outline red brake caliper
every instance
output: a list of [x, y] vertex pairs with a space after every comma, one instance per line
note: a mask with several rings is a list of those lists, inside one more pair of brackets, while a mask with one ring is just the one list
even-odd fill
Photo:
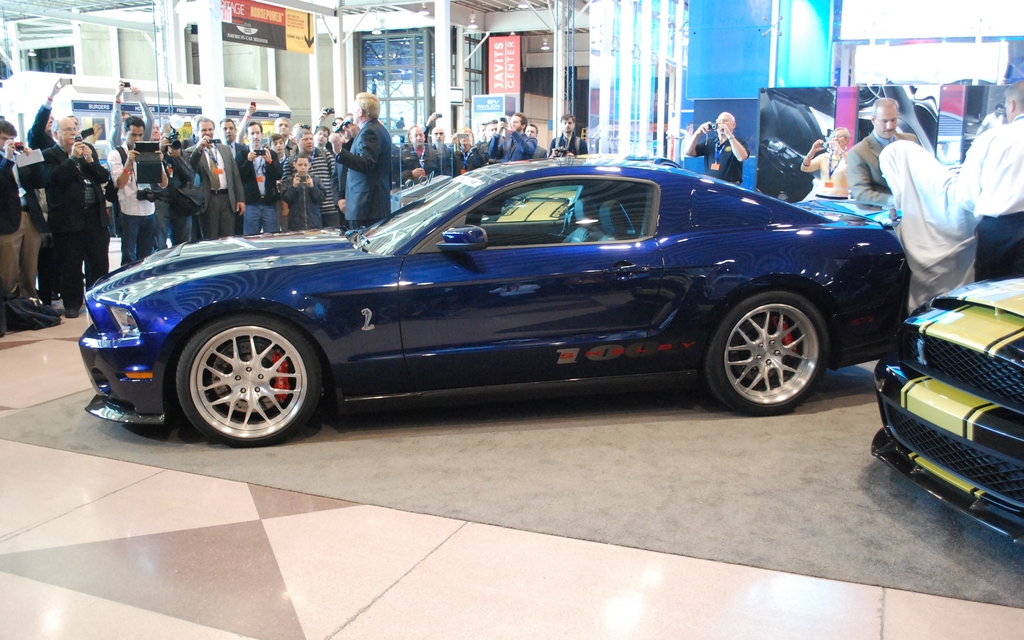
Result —
[[791, 333], [787, 333], [788, 327], [784, 319], [783, 318], [781, 326], [781, 330], [784, 335], [781, 341], [784, 346], [789, 346], [794, 340]]
[[[271, 380], [272, 388], [284, 390], [291, 390], [289, 383], [287, 378], [280, 377], [276, 377]], [[281, 362], [280, 366], [275, 370], [279, 373], [291, 373], [291, 368], [287, 360]], [[278, 403], [284, 403], [289, 394], [275, 394]], [[272, 363], [275, 364], [281, 360], [282, 356], [280, 352], [275, 351], [273, 357]]]

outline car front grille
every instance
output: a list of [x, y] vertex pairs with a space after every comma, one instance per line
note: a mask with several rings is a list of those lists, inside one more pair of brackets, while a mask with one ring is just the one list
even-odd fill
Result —
[[885, 411], [890, 428], [903, 444], [930, 461], [960, 477], [986, 492], [1001, 497], [1019, 508], [1024, 509], [1024, 466], [1001, 459], [971, 447], [969, 442], [948, 436], [939, 429], [923, 423], [901, 409], [886, 402]]
[[937, 372], [950, 376], [966, 384], [1024, 405], [1024, 370], [997, 357], [990, 357], [983, 353], [940, 339], [925, 336], [925, 345], [929, 367]]

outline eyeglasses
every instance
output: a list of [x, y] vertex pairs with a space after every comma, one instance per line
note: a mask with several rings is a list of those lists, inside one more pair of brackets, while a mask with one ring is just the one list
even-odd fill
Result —
[[60, 132], [73, 133], [78, 133], [81, 129], [77, 127], [74, 128], [60, 128], [59, 130]]

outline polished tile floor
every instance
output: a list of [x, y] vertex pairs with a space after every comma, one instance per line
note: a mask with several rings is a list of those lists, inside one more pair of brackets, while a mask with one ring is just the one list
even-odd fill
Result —
[[821, 579], [564, 538], [357, 504], [3, 440], [4, 416], [89, 388], [74, 339], [86, 328], [84, 316], [46, 331], [10, 334], [0, 340], [0, 371], [19, 380], [0, 397], [0, 639], [45, 638], [339, 638], [470, 638], [927, 639], [1024, 639], [1024, 610]]

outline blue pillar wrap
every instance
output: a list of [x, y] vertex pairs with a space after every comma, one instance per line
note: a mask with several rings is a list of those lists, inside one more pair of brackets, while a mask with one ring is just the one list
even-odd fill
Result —
[[782, 33], [778, 43], [776, 87], [806, 87], [827, 86], [831, 84], [832, 57], [831, 52], [831, 36], [833, 0], [780, 0], [780, 12], [784, 19], [780, 26]]
[[690, 99], [722, 99], [735, 98], [756, 99], [760, 88], [768, 86], [771, 35], [762, 35], [767, 31], [772, 13], [772, 0], [695, 0], [690, 6], [690, 32], [686, 97]]

